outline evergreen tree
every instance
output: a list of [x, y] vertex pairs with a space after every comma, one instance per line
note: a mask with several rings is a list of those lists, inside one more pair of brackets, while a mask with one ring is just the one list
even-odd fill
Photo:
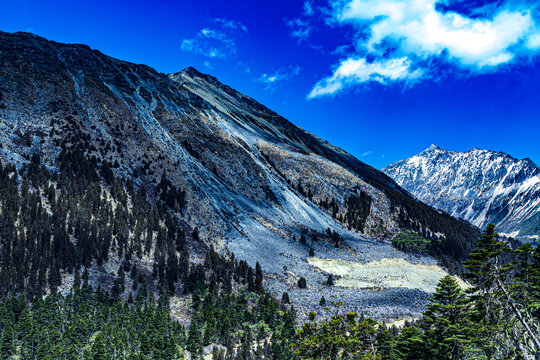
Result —
[[[489, 224], [484, 232], [475, 249], [471, 252], [469, 260], [464, 263], [469, 272], [466, 276], [474, 286], [468, 291], [475, 305], [472, 320], [479, 325], [476, 338], [478, 343], [483, 345], [483, 350], [487, 357], [509, 357], [532, 353], [540, 355], [540, 340], [535, 328], [531, 325], [534, 321], [526, 311], [527, 304], [517, 303], [515, 299], [520, 298], [520, 294], [515, 294], [516, 286], [514, 285], [516, 277], [512, 276], [513, 264], [503, 260], [503, 256], [511, 256], [515, 254], [506, 243], [499, 238], [495, 231], [495, 225]], [[528, 261], [519, 265], [522, 271], [528, 272]], [[519, 273], [517, 279], [519, 283]]]
[[0, 359], [7, 359], [14, 354], [15, 350], [15, 336], [13, 328], [11, 325], [7, 324], [2, 330], [2, 335], [0, 341]]
[[428, 310], [424, 313], [423, 324], [427, 346], [432, 357], [438, 359], [458, 360], [466, 358], [466, 355], [471, 353], [471, 342], [477, 332], [472, 327], [470, 319], [471, 311], [471, 305], [467, 297], [453, 277], [448, 275], [440, 280], [436, 288], [434, 295], [430, 298], [431, 304], [427, 306]]
[[104, 336], [101, 332], [96, 337], [93, 344], [92, 345], [91, 351], [92, 355], [92, 360], [109, 360], [111, 357], [109, 353], [108, 352], [105, 342]]
[[326, 283], [325, 281], [325, 285], [329, 286], [333, 286], [334, 284], [334, 279], [332, 274], [329, 274]]
[[429, 357], [429, 350], [426, 346], [422, 330], [415, 326], [408, 327], [404, 327], [397, 338], [396, 345], [396, 360], [436, 360]]
[[287, 292], [285, 292], [282, 294], [282, 298], [281, 300], [282, 304], [290, 304], [290, 300], [289, 296]]
[[255, 292], [259, 293], [260, 294], [264, 292], [263, 281], [263, 274], [262, 269], [259, 263], [260, 262], [256, 262], [255, 275]]

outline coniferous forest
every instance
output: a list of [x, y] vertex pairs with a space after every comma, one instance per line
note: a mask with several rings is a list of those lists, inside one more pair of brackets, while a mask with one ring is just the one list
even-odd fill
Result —
[[[1, 359], [171, 359], [182, 358], [186, 349], [197, 357], [201, 355], [202, 348], [211, 344], [223, 344], [218, 356], [286, 359], [290, 358], [289, 341], [294, 337], [295, 323], [294, 309], [288, 308], [268, 295], [262, 287], [262, 270], [258, 264], [254, 270], [246, 262], [223, 258], [211, 248], [206, 249], [203, 263], [190, 262], [192, 248], [203, 246], [197, 230], [180, 227], [174, 218], [175, 212], [182, 211], [184, 200], [183, 194], [170, 185], [164, 177], [148, 196], [142, 186], [136, 191], [133, 185], [116, 179], [107, 165], [98, 167], [75, 152], [62, 153], [61, 172], [48, 171], [36, 155], [29, 164], [19, 169], [9, 166], [0, 168], [1, 209], [0, 296]], [[189, 331], [171, 319], [168, 298], [175, 294], [189, 294], [192, 300]], [[119, 264], [112, 274], [99, 270], [108, 264]], [[153, 267], [147, 267], [147, 258], [153, 258]], [[260, 346], [251, 348], [256, 341]]]
[[[531, 359], [539, 355], [540, 307], [540, 250], [527, 244], [515, 249], [498, 237], [492, 225], [487, 228], [464, 264], [466, 277], [472, 286], [463, 290], [452, 276], [446, 276], [440, 281], [422, 318], [401, 328], [386, 325], [358, 314], [341, 311], [341, 303], [326, 304], [330, 317], [318, 319], [315, 313], [308, 313], [308, 321], [297, 328], [296, 312], [285, 293], [280, 302], [264, 291], [262, 269], [258, 264], [254, 269], [242, 261], [221, 256], [212, 247], [204, 249], [198, 231], [181, 225], [173, 216], [185, 206], [185, 196], [164, 179], [149, 192], [115, 177], [107, 166], [99, 166], [74, 152], [64, 152], [59, 172], [46, 169], [35, 155], [29, 164], [20, 168], [5, 166], [0, 169], [1, 270], [0, 275], [0, 359], [182, 359], [187, 354], [196, 359], [207, 355], [215, 359]], [[171, 316], [170, 296], [189, 295], [189, 327], [182, 325]], [[106, 277], [100, 269], [117, 263], [117, 269]], [[193, 250], [205, 255], [203, 262], [193, 261]], [[145, 259], [154, 258], [152, 267], [148, 268]]]

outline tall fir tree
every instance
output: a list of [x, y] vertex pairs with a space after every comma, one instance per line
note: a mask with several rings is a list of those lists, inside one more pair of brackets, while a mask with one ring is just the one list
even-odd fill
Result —
[[423, 321], [423, 326], [425, 333], [426, 344], [432, 358], [436, 359], [455, 360], [464, 359], [473, 352], [475, 336], [476, 332], [472, 325], [470, 318], [472, 306], [467, 296], [460, 287], [456, 280], [452, 276], [448, 275], [440, 280], [433, 295], [430, 299], [431, 304], [427, 306], [428, 311], [424, 312]]

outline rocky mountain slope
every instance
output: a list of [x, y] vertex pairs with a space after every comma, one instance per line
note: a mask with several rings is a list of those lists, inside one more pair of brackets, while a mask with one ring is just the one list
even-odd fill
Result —
[[[434, 239], [432, 252], [444, 265], [454, 267], [470, 250], [479, 232], [463, 221], [459, 221], [415, 200], [389, 177], [334, 146], [306, 132], [252, 99], [191, 68], [175, 74], [162, 74], [148, 67], [111, 58], [84, 45], [59, 44], [27, 33], [0, 33], [0, 160], [20, 167], [37, 154], [49, 169], [58, 171], [61, 158], [75, 154], [145, 188], [150, 197], [161, 184], [168, 183], [185, 195], [185, 206], [177, 219], [198, 232], [207, 245], [213, 245], [220, 253], [247, 260], [252, 267], [259, 261], [265, 272], [265, 285], [277, 295], [287, 291], [295, 304], [307, 307], [317, 304], [322, 294], [329, 300], [343, 300], [356, 309], [366, 309], [375, 317], [413, 315], [422, 310], [428, 290], [433, 288], [440, 275], [440, 268], [428, 270], [438, 262], [432, 257], [406, 254], [393, 248], [389, 240], [404, 228], [431, 234]], [[353, 265], [386, 259], [403, 260], [412, 271], [418, 267], [430, 273], [420, 286], [403, 275], [403, 262], [395, 269], [395, 282], [366, 286], [372, 279], [346, 286], [324, 286], [329, 273], [327, 259], [345, 261]], [[300, 289], [296, 284], [300, 277], [307, 278], [307, 289]]]
[[540, 235], [540, 168], [529, 159], [518, 160], [505, 153], [478, 149], [473, 149], [467, 152], [452, 152], [433, 145], [424, 151], [408, 159], [397, 162], [386, 167], [382, 170], [420, 200], [452, 215], [464, 219], [481, 228], [490, 223], [496, 224], [497, 231], [515, 236]]

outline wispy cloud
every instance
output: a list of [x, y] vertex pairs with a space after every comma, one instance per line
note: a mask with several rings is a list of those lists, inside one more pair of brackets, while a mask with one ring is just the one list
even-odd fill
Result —
[[311, 16], [315, 14], [315, 9], [314, 11], [313, 4], [309, 1], [305, 1], [303, 7], [303, 14], [306, 16]]
[[195, 37], [183, 39], [181, 45], [181, 50], [195, 53], [210, 58], [217, 58], [224, 59], [236, 55], [237, 49], [237, 44], [234, 35], [239, 32], [247, 32], [247, 28], [242, 23], [235, 21], [222, 18], [216, 18], [211, 21], [217, 25], [215, 28], [205, 27], [198, 32]]
[[370, 155], [373, 154], [373, 151], [369, 150], [371, 151], [367, 151], [361, 154], [362, 157], [365, 157]]
[[214, 18], [213, 21], [219, 24], [222, 24], [224, 28], [232, 29], [234, 30], [238, 29], [243, 31], [246, 32], [248, 31], [247, 27], [243, 24], [241, 22], [224, 18]]
[[251, 73], [251, 68], [248, 64], [241, 60], [240, 60], [236, 62], [236, 67], [240, 69], [243, 73], [250, 75]]
[[296, 18], [292, 19], [286, 20], [286, 24], [290, 31], [290, 35], [297, 40], [298, 44], [302, 42], [309, 38], [313, 30], [313, 26], [311, 25], [309, 21]]
[[396, 82], [411, 84], [424, 79], [429, 79], [449, 66], [470, 74], [496, 71], [502, 67], [537, 54], [540, 50], [540, 21], [534, 16], [539, 7], [523, 0], [517, 0], [495, 7], [469, 8], [467, 13], [459, 12], [455, 9], [441, 7], [437, 0], [330, 0], [330, 23], [336, 26], [346, 26], [355, 30], [351, 43], [354, 51], [344, 56], [333, 69], [333, 74], [319, 81], [309, 94], [308, 98], [331, 95], [359, 84], [373, 81], [385, 84]]
[[302, 70], [300, 66], [296, 65], [291, 65], [286, 67], [282, 67], [278, 69], [268, 73], [262, 73], [257, 80], [259, 82], [265, 84], [265, 89], [270, 90], [275, 89], [278, 85], [287, 81], [300, 74], [301, 70]]

